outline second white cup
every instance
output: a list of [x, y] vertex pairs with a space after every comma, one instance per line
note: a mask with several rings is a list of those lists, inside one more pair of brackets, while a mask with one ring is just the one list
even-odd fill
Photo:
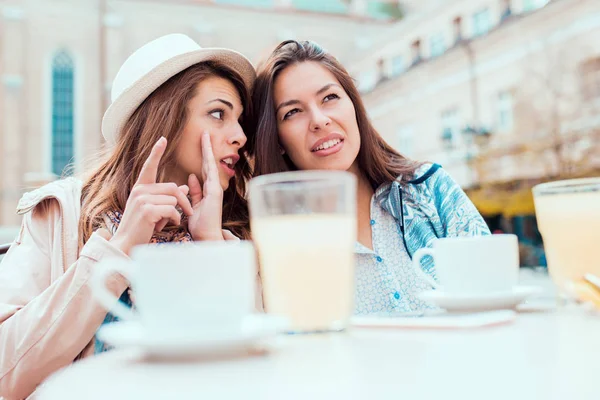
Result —
[[[444, 238], [435, 240], [432, 248], [424, 248], [417, 251], [413, 257], [413, 267], [422, 278], [428, 282], [435, 288], [450, 293], [473, 293], [471, 294], [508, 291], [518, 284], [519, 270], [519, 253], [517, 236], [510, 234], [494, 235], [471, 237]], [[426, 256], [432, 256], [438, 281], [436, 281], [421, 269], [421, 259]]]

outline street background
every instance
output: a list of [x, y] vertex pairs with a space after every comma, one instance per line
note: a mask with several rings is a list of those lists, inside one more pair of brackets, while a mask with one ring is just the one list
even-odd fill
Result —
[[111, 82], [123, 61], [139, 46], [161, 35], [177, 32], [189, 35], [204, 47], [228, 47], [244, 53], [257, 65], [282, 39], [313, 39], [339, 58], [357, 81], [372, 120], [388, 143], [409, 157], [439, 163], [460, 183], [495, 232], [511, 232], [520, 236], [522, 265], [545, 265], [543, 247], [535, 219], [531, 186], [549, 180], [600, 175], [600, 0], [423, 0], [399, 1], [329, 0], [0, 0], [0, 243], [11, 242], [21, 221], [14, 209], [22, 193], [64, 175], [67, 165], [76, 176], [86, 168], [86, 162], [104, 145], [100, 129], [102, 115], [110, 101]]

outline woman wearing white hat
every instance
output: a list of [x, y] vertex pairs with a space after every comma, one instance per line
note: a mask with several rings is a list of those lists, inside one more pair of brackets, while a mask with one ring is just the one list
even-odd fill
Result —
[[[97, 262], [105, 257], [126, 257], [133, 246], [153, 242], [236, 239], [248, 237], [248, 213], [244, 198], [245, 180], [251, 174], [243, 147], [247, 140], [241, 122], [250, 114], [249, 92], [255, 78], [254, 68], [244, 56], [228, 49], [203, 49], [187, 36], [175, 34], [156, 39], [139, 49], [124, 62], [113, 83], [112, 102], [102, 120], [102, 132], [110, 147], [108, 156], [81, 181], [71, 178], [56, 181], [24, 196], [19, 203], [18, 212], [24, 215], [22, 229], [0, 266], [0, 398], [26, 398], [49, 374], [77, 359], [103, 350], [102, 344], [94, 343], [95, 332], [105, 319], [107, 313], [94, 298], [87, 283]], [[128, 282], [117, 273], [108, 283], [109, 290], [128, 301]]]

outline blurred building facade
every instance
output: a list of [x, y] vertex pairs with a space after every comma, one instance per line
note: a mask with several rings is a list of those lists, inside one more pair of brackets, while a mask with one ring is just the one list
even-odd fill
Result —
[[373, 43], [371, 49], [360, 55], [350, 69], [358, 79], [367, 108], [374, 123], [390, 144], [411, 157], [439, 162], [466, 188], [518, 180], [534, 180], [588, 173], [600, 167], [600, 41], [600, 0], [460, 0], [425, 2]]
[[0, 225], [17, 225], [21, 219], [15, 213], [15, 207], [23, 191], [50, 181], [63, 174], [64, 167], [72, 162], [75, 175], [84, 170], [87, 160], [101, 148], [103, 141], [100, 130], [101, 118], [110, 101], [111, 82], [123, 61], [139, 46], [161, 35], [176, 32], [187, 34], [205, 47], [228, 47], [243, 53], [256, 63], [265, 56], [282, 40], [292, 38], [311, 39], [317, 41], [348, 63], [356, 52], [369, 46], [369, 37], [375, 37], [390, 26], [386, 20], [397, 16], [388, 2], [291, 0], [47, 0], [0, 0]]
[[523, 242], [531, 238], [540, 246], [533, 216], [531, 185], [549, 179], [600, 174], [600, 0], [269, 0], [0, 0], [0, 225], [14, 225], [20, 222], [14, 208], [23, 191], [56, 178], [71, 161], [77, 174], [86, 168], [86, 160], [101, 148], [100, 118], [110, 101], [111, 82], [122, 62], [140, 45], [163, 34], [182, 31], [203, 45], [235, 48], [257, 63], [281, 40], [292, 38], [315, 40], [336, 55], [357, 80], [371, 118], [387, 142], [411, 158], [440, 162], [464, 188], [494, 229], [518, 232]]

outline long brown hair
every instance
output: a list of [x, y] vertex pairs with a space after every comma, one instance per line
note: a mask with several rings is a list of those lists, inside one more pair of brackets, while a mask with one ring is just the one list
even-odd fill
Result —
[[[195, 95], [198, 83], [211, 76], [217, 76], [227, 79], [233, 83], [239, 93], [244, 109], [242, 124], [247, 123], [251, 118], [251, 96], [241, 76], [223, 64], [212, 61], [194, 65], [172, 77], [146, 98], [124, 125], [114, 148], [109, 149], [99, 167], [92, 171], [84, 181], [81, 197], [82, 201], [79, 228], [80, 246], [86, 242], [97, 227], [104, 224], [103, 216], [108, 211], [118, 211], [123, 212], [128, 198], [142, 167], [154, 144], [162, 135], [168, 140], [168, 145], [160, 163], [157, 180], [163, 181], [166, 167], [175, 164], [175, 152], [189, 116], [188, 104]], [[223, 215], [223, 226], [238, 236], [245, 239], [249, 238], [249, 222], [247, 204], [245, 197], [245, 184], [252, 174], [244, 148], [242, 149], [233, 180], [224, 194]]]
[[278, 45], [269, 57], [259, 68], [253, 92], [253, 103], [256, 108], [256, 134], [249, 147], [255, 157], [254, 172], [255, 176], [297, 169], [287, 155], [281, 155], [279, 144], [274, 98], [274, 83], [280, 73], [286, 68], [297, 63], [306, 62], [316, 62], [328, 69], [337, 79], [353, 103], [361, 139], [361, 146], [357, 157], [359, 168], [374, 189], [385, 183], [394, 181], [400, 177], [402, 183], [412, 179], [415, 171], [422, 163], [411, 160], [402, 155], [386, 143], [369, 121], [363, 102], [352, 78], [338, 60], [314, 42], [287, 40]]

